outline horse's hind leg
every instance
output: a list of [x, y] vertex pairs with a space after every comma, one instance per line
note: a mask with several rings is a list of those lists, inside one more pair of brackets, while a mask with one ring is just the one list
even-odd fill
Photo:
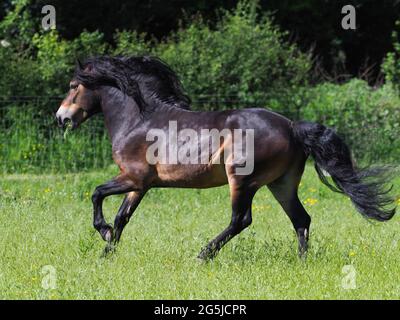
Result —
[[305, 210], [298, 197], [298, 186], [304, 169], [304, 165], [299, 167], [294, 167], [279, 179], [268, 185], [268, 187], [276, 199], [280, 204], [292, 222], [298, 238], [299, 248], [299, 256], [305, 256], [308, 247], [309, 229], [311, 221], [311, 218]]
[[236, 187], [231, 186], [232, 215], [232, 216], [230, 225], [204, 248], [199, 254], [198, 258], [205, 260], [214, 258], [221, 248], [231, 239], [238, 234], [244, 229], [250, 225], [252, 221], [251, 208], [252, 200], [256, 191], [248, 188], [242, 187]]

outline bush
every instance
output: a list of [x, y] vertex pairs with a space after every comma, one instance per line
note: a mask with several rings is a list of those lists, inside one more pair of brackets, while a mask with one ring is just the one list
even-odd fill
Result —
[[357, 159], [378, 161], [393, 160], [397, 163], [400, 156], [400, 98], [391, 85], [386, 85], [374, 91], [365, 81], [354, 79], [345, 84], [341, 85], [329, 83], [324, 83], [308, 90], [306, 102], [300, 113], [300, 118], [318, 122], [330, 127], [335, 128], [351, 147]]
[[28, 9], [30, 0], [15, 1], [15, 6], [0, 23], [0, 39], [2, 43], [0, 47], [0, 96], [6, 97], [15, 96], [57, 96], [65, 93], [74, 67], [76, 58], [84, 58], [91, 55], [101, 55], [107, 53], [107, 45], [104, 41], [101, 32], [82, 32], [79, 37], [71, 41], [61, 39], [56, 30], [46, 31], [39, 29], [40, 23], [32, 18]]
[[145, 55], [153, 52], [155, 48], [153, 47], [157, 45], [157, 41], [154, 40], [153, 42], [146, 40], [146, 34], [139, 34], [135, 31], [117, 31], [114, 38], [116, 45], [115, 49], [113, 51], [113, 55]]
[[[394, 51], [387, 54], [385, 59], [382, 65], [382, 70], [385, 75], [387, 82], [391, 84], [400, 92], [400, 37], [398, 31], [393, 31], [392, 37], [393, 39], [393, 45]], [[396, 22], [396, 27], [400, 29], [400, 20]]]
[[[277, 100], [281, 102], [288, 96], [292, 95], [299, 87], [306, 84], [311, 64], [310, 57], [300, 52], [295, 46], [284, 41], [286, 34], [273, 25], [271, 16], [258, 16], [252, 4], [242, 1], [234, 12], [224, 12], [223, 16], [215, 29], [211, 29], [200, 19], [195, 20], [186, 28], [178, 31], [156, 47], [155, 52], [172, 66], [181, 77], [184, 85], [188, 91], [189, 95], [208, 102], [202, 109], [223, 109], [230, 105], [236, 107], [278, 105], [272, 102]], [[279, 102], [279, 107], [286, 104]]]
[[46, 94], [51, 96], [64, 94], [67, 90], [69, 81], [70, 81], [77, 58], [82, 59], [89, 56], [96, 55], [104, 55], [107, 51], [107, 47], [103, 40], [103, 35], [98, 32], [82, 32], [79, 37], [70, 42], [60, 39], [59, 35], [54, 30], [50, 32], [42, 34], [35, 34], [33, 38], [33, 44], [36, 51], [36, 61], [38, 65], [36, 69], [41, 79], [41, 82], [47, 86], [44, 90]]

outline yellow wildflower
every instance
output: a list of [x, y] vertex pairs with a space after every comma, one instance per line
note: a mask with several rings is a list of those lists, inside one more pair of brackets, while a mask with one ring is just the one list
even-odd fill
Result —
[[311, 206], [315, 205], [318, 201], [317, 199], [313, 198], [308, 198], [303, 202], [305, 205], [309, 205]]

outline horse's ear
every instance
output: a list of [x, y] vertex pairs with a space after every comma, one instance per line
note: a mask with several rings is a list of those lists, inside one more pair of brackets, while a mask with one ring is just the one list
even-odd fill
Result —
[[77, 59], [76, 62], [77, 65], [80, 70], [83, 70], [83, 65], [79, 59]]

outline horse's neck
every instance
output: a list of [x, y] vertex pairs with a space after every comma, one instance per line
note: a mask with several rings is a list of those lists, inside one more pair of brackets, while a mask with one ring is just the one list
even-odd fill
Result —
[[113, 145], [118, 143], [118, 141], [125, 137], [142, 121], [139, 108], [133, 99], [123, 94], [117, 89], [110, 87], [105, 87], [101, 92], [101, 106], [105, 121], [106, 127], [109, 133], [110, 138]]

